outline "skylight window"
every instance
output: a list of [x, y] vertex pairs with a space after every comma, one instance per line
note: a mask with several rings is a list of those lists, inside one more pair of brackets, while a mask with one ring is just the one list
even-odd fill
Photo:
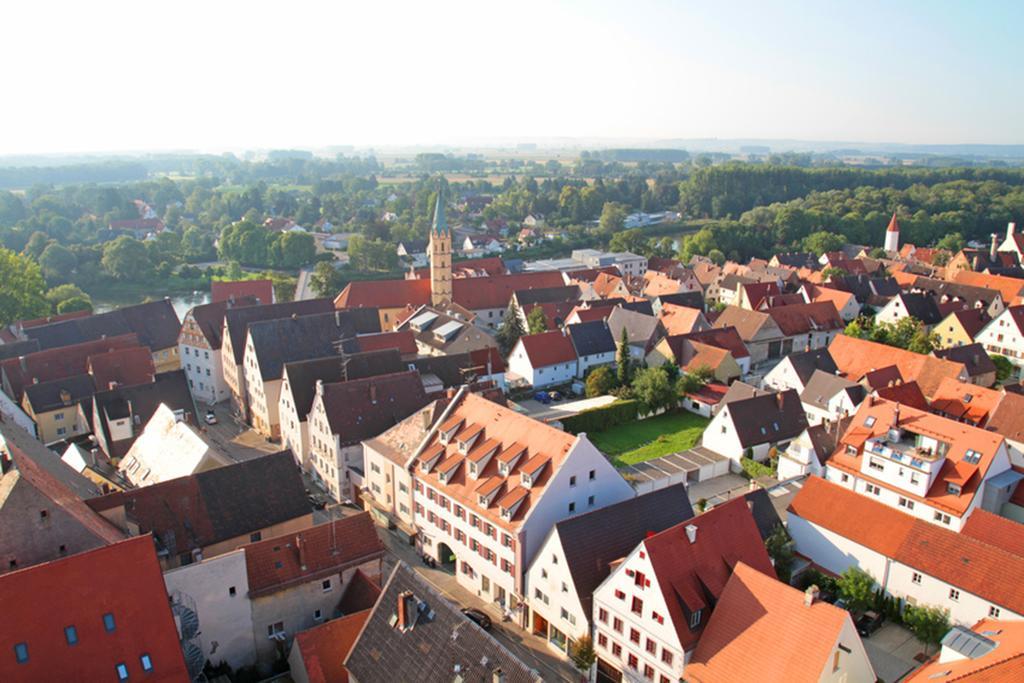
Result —
[[870, 415], [865, 419], [864, 426], [869, 427], [873, 427], [876, 422], [876, 416]]
[[981, 453], [978, 452], [971, 449], [968, 449], [965, 453], [963, 459], [966, 462], [970, 464], [979, 464], [981, 457]]

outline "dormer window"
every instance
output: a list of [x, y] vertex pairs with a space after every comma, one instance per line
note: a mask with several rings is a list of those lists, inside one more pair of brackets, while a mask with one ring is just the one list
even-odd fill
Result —
[[962, 490], [960, 485], [948, 481], [947, 486], [947, 493], [958, 496], [961, 495]]
[[524, 472], [521, 475], [521, 482], [524, 486], [528, 487], [532, 487], [533, 480], [532, 476]]

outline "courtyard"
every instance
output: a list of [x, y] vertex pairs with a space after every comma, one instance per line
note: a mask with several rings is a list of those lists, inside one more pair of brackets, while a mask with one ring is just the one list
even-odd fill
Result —
[[605, 431], [588, 433], [588, 438], [618, 467], [635, 464], [692, 448], [699, 440], [709, 421], [703, 417], [687, 412], [672, 412], [627, 424], [613, 427]]

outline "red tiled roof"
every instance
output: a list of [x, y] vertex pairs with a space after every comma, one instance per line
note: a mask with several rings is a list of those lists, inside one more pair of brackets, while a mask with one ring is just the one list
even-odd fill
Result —
[[[647, 538], [642, 545], [647, 552], [679, 640], [685, 650], [689, 650], [697, 643], [701, 629], [690, 630], [688, 614], [700, 609], [709, 614], [723, 591], [736, 565], [742, 561], [768, 576], [776, 576], [757, 526], [745, 499], [740, 497], [718, 506], [699, 516]], [[689, 542], [686, 527], [693, 525], [697, 528], [695, 542]]]
[[740, 562], [735, 569], [686, 668], [686, 680], [695, 683], [732, 683], [738, 681], [786, 682], [817, 681], [831, 663], [832, 652], [845, 626], [853, 627], [849, 612], [817, 599], [808, 607], [803, 592]]
[[538, 334], [522, 336], [520, 339], [532, 367], [536, 369], [562, 363], [575, 362], [577, 358], [575, 350], [569, 337], [561, 331], [555, 330]]
[[897, 219], [897, 214], [895, 210], [887, 227], [887, 232], [899, 232], [899, 225]]
[[246, 297], [254, 297], [261, 304], [273, 304], [273, 282], [269, 279], [260, 279], [258, 280], [228, 281], [211, 281], [211, 303], [216, 303], [233, 299], [237, 300]]
[[[4, 619], [0, 621], [0, 642], [5, 650], [0, 660], [0, 681], [116, 681], [115, 665], [122, 663], [128, 668], [129, 679], [179, 683], [189, 680], [167, 594], [151, 536], [146, 535], [0, 576], [0, 604], [4, 604]], [[13, 651], [16, 643], [26, 643], [29, 661], [19, 665]], [[66, 642], [65, 627], [74, 626], [78, 640], [72, 648]], [[149, 654], [154, 670], [144, 673], [140, 660], [142, 654]], [[105, 631], [104, 614], [113, 615], [114, 631]], [[74, 600], [61, 588], [74, 586]]]
[[1024, 280], [1011, 277], [982, 273], [965, 270], [960, 270], [953, 276], [953, 281], [958, 283], [991, 289], [999, 291], [1002, 298], [1008, 307], [1020, 303], [1022, 290], [1024, 290]]
[[[564, 286], [564, 281], [560, 272], [538, 272], [473, 278], [457, 278], [453, 280], [453, 297], [456, 303], [471, 310], [506, 308], [516, 290]], [[409, 304], [416, 305], [430, 304], [430, 282], [427, 278], [410, 280], [356, 281], [349, 283], [334, 301], [338, 309], [361, 307], [402, 308]]]
[[372, 608], [376, 603], [381, 593], [381, 587], [368, 576], [361, 569], [357, 569], [353, 574], [338, 605], [338, 610], [343, 614], [350, 614]]
[[377, 559], [383, 555], [384, 547], [377, 534], [369, 513], [364, 513], [305, 529], [293, 535], [283, 535], [244, 546], [246, 565], [250, 594], [255, 597], [266, 595], [303, 583], [338, 573], [343, 569]]
[[767, 312], [779, 327], [785, 336], [791, 336], [813, 332], [842, 330], [845, 326], [836, 309], [835, 305], [829, 300], [809, 303], [788, 305], [769, 308]]
[[415, 356], [417, 352], [416, 340], [412, 329], [402, 331], [363, 335], [356, 338], [361, 352], [391, 349], [397, 349], [402, 356]]
[[931, 408], [933, 412], [972, 424], [980, 426], [984, 425], [990, 415], [994, 412], [1002, 397], [1000, 392], [947, 377], [943, 379], [931, 400]]
[[88, 358], [96, 354], [138, 346], [138, 338], [135, 333], [123, 335], [40, 351], [17, 358], [10, 358], [0, 363], [0, 369], [10, 386], [15, 399], [20, 401], [25, 386], [35, 380], [44, 382], [86, 373]]
[[83, 318], [92, 315], [92, 310], [81, 310], [62, 314], [58, 314], [34, 319], [18, 321], [13, 326], [23, 329], [28, 329], [39, 326], [63, 321], [72, 319]]
[[920, 410], [929, 410], [929, 405], [920, 388], [917, 382], [900, 382], [882, 387], [876, 390], [877, 397], [881, 398]]
[[365, 610], [336, 619], [297, 634], [293, 647], [299, 648], [306, 671], [306, 677], [310, 682], [335, 683], [347, 683], [350, 675], [343, 664], [371, 613], [370, 608]]
[[833, 339], [829, 346], [829, 351], [837, 367], [852, 381], [858, 381], [869, 373], [878, 369], [895, 365], [904, 380], [917, 382], [926, 397], [932, 395], [944, 377], [950, 377], [967, 379], [966, 369], [963, 364], [916, 353], [887, 345], [841, 334]]
[[154, 381], [156, 370], [150, 350], [145, 347], [133, 347], [89, 356], [87, 361], [95, 386], [100, 390], [108, 390], [113, 384], [128, 386], [148, 383]]

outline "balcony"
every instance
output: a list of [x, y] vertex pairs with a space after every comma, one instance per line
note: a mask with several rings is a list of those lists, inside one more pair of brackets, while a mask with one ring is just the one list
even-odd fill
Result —
[[875, 439], [870, 439], [865, 442], [865, 450], [871, 454], [883, 456], [899, 464], [924, 470], [931, 469], [932, 464], [942, 459], [935, 449], [920, 447], [907, 440], [897, 440], [879, 437]]

